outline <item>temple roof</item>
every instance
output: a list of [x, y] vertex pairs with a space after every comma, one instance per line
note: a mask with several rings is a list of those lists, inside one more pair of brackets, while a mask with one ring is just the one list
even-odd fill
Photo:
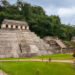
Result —
[[58, 45], [62, 48], [66, 48], [66, 45], [60, 40], [55, 40]]
[[27, 22], [14, 20], [3, 19], [5, 20], [1, 23], [5, 24], [16, 25], [23, 25], [28, 26]]

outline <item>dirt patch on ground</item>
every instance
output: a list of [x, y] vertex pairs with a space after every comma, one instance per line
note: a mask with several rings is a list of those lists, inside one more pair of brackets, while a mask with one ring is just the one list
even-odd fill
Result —
[[[1, 61], [50, 61], [47, 59], [42, 59], [44, 60], [40, 59], [14, 59], [10, 60], [0, 60]], [[51, 62], [62, 62], [69, 63], [73, 63], [73, 60], [51, 60]]]
[[1, 70], [0, 71], [0, 75], [9, 75], [7, 74]]

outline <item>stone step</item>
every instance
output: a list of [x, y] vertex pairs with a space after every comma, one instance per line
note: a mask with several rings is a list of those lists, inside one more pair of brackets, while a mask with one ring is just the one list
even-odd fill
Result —
[[[0, 30], [0, 50], [4, 51], [2, 50], [8, 50], [6, 53], [8, 52], [8, 54], [10, 50], [11, 51], [10, 55], [7, 55], [8, 58], [9, 56], [12, 57], [13, 56], [14, 57], [18, 57], [19, 56], [18, 53], [20, 53], [20, 45], [21, 43], [21, 48], [24, 52], [23, 53], [26, 51], [31, 50], [29, 51], [33, 50], [34, 53], [35, 49], [37, 50], [38, 47], [38, 51], [43, 51], [46, 53], [46, 50], [49, 48], [47, 44], [39, 37], [34, 33], [29, 31], [28, 32], [26, 31], [20, 31], [16, 30], [14, 31], [10, 30], [12, 31], [8, 30]], [[0, 57], [4, 57], [2, 56], [6, 57], [6, 54], [5, 56], [3, 52], [3, 56], [1, 55]], [[39, 53], [42, 54], [40, 53], [44, 54], [42, 52]]]

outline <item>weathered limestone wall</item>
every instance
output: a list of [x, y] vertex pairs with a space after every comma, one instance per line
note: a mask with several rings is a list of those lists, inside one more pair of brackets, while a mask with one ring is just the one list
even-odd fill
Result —
[[15, 30], [5, 30], [1, 29], [0, 32], [0, 58], [11, 57], [19, 57], [32, 56], [36, 56], [44, 54], [52, 54], [52, 52], [48, 44], [47, 44], [35, 34], [33, 32], [27, 31], [23, 30], [25, 31]]
[[17, 55], [18, 52], [15, 51], [18, 51], [18, 44], [16, 36], [16, 33], [11, 33], [10, 31], [4, 30], [0, 30], [0, 56], [1, 58], [6, 57], [18, 57], [18, 53]]

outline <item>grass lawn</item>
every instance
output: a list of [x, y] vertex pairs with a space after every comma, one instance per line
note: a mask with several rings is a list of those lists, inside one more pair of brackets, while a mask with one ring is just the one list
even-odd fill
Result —
[[34, 57], [32, 58], [42, 58], [46, 59], [50, 57], [51, 58], [54, 60], [71, 60], [75, 58], [71, 55], [69, 54], [54, 54], [52, 55], [45, 55]]
[[39, 59], [44, 58], [45, 59], [52, 58], [54, 60], [71, 60], [75, 58], [71, 55], [69, 54], [63, 54], [59, 53], [59, 54], [46, 55], [38, 56], [30, 57], [26, 57], [14, 58], [13, 57], [9, 58], [0, 58], [0, 60], [4, 60], [17, 59]]
[[[68, 63], [56, 63], [52, 62], [48, 63], [44, 62], [39, 62], [25, 61], [26, 62], [23, 61], [19, 62], [21, 61], [18, 62], [14, 61], [11, 61], [7, 62], [0, 62], [0, 69], [1, 69], [7, 73], [13, 75], [75, 75], [75, 70], [73, 65]], [[35, 71], [39, 70], [39, 74], [37, 74], [37, 72]]]

